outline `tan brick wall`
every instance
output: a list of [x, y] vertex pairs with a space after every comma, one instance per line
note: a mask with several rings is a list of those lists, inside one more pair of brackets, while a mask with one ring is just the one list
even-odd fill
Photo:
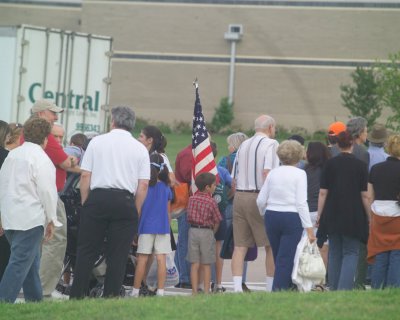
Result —
[[81, 8], [52, 7], [48, 6], [6, 4], [0, 3], [0, 26], [12, 26], [25, 24], [55, 28], [76, 31], [80, 31], [80, 18]]
[[84, 1], [82, 13], [82, 29], [86, 32], [98, 32], [115, 37], [115, 49], [126, 51], [165, 52], [192, 54], [214, 54], [225, 55], [229, 53], [229, 45], [223, 37], [230, 23], [239, 23], [244, 25], [244, 37], [238, 48], [237, 55], [339, 59], [364, 59], [387, 58], [387, 53], [399, 50], [398, 39], [400, 32], [400, 10], [374, 9], [313, 8], [256, 6], [199, 5], [127, 2], [121, 3]]

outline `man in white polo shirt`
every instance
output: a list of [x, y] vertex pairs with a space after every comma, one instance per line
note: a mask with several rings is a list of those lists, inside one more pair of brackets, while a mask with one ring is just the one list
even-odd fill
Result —
[[269, 171], [279, 165], [279, 160], [276, 153], [278, 145], [277, 141], [273, 139], [275, 136], [275, 122], [273, 118], [267, 115], [261, 115], [255, 121], [255, 135], [242, 143], [239, 149], [235, 160], [232, 174], [235, 179], [236, 191], [233, 206], [233, 228], [235, 243], [231, 265], [235, 292], [242, 292], [242, 277], [244, 260], [248, 249], [255, 245], [266, 248], [266, 259], [267, 291], [271, 291], [274, 271], [274, 265], [272, 251], [266, 233], [263, 219], [260, 215], [256, 202], [257, 197], [260, 190]]
[[91, 273], [95, 260], [102, 249], [105, 237], [107, 236], [105, 250], [107, 267], [104, 285], [104, 297], [114, 297], [119, 295], [123, 280], [128, 253], [138, 226], [138, 216], [147, 193], [150, 176], [150, 164], [148, 150], [131, 135], [135, 122], [135, 115], [132, 109], [128, 107], [116, 107], [111, 110], [112, 118], [112, 129], [109, 133], [95, 137], [90, 143], [85, 153], [81, 166], [82, 170], [80, 188], [83, 207], [81, 216], [78, 240], [77, 257], [70, 297], [76, 299], [83, 298], [87, 293]]

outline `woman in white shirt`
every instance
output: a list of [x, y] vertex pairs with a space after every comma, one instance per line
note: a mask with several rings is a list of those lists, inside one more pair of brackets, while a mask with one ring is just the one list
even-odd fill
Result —
[[43, 149], [47, 143], [47, 137], [50, 133], [51, 125], [44, 119], [32, 118], [24, 124], [25, 142], [19, 147], [11, 151], [5, 161], [0, 171], [0, 205], [2, 225], [11, 248], [10, 259], [0, 284], [0, 302], [14, 303], [22, 286], [24, 293], [25, 301], [42, 301], [42, 289], [39, 274], [40, 250], [44, 234], [45, 241], [51, 239], [54, 233], [54, 228], [62, 225], [57, 221], [56, 210], [58, 196], [55, 181], [55, 168]]
[[299, 142], [292, 140], [282, 142], [278, 148], [277, 153], [282, 165], [270, 171], [266, 179], [257, 199], [257, 203], [261, 215], [264, 215], [265, 226], [272, 249], [275, 263], [275, 272], [273, 286], [273, 291], [278, 291], [292, 288], [291, 274], [293, 267], [293, 262], [297, 246], [301, 238], [304, 228], [311, 243], [317, 238], [315, 238], [309, 212], [307, 201], [307, 180], [306, 173], [302, 170], [296, 167], [299, 161], [303, 158], [304, 150]]

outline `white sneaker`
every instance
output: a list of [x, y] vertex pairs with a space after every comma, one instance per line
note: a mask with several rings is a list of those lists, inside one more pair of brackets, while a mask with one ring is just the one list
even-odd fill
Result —
[[129, 294], [129, 296], [135, 298], [139, 298], [139, 291], [137, 288], [135, 291], [134, 287]]
[[54, 290], [51, 294], [51, 296], [50, 294], [51, 299], [56, 300], [68, 300], [69, 298], [69, 296], [63, 294], [57, 290]]

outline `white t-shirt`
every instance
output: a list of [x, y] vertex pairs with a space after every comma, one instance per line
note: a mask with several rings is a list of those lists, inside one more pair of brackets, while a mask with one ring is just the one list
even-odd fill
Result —
[[134, 194], [136, 193], [139, 179], [150, 180], [150, 164], [148, 150], [127, 131], [122, 129], [113, 129], [108, 133], [95, 137], [89, 144], [82, 161], [81, 168], [83, 170], [91, 172], [91, 176], [90, 189], [103, 188], [113, 188], [126, 190]]
[[257, 199], [257, 203], [261, 215], [264, 215], [265, 210], [279, 211], [284, 212], [298, 212], [300, 217], [303, 228], [307, 228], [312, 227], [307, 200], [307, 177], [304, 170], [291, 166], [284, 165], [270, 171], [260, 192]]
[[2, 166], [0, 173], [0, 206], [2, 226], [5, 230], [20, 230], [25, 231], [40, 226], [45, 226], [48, 222], [53, 221], [55, 226], [63, 225], [57, 221], [56, 211], [58, 196], [56, 186], [56, 170], [53, 164], [45, 152], [39, 145], [29, 142], [24, 142], [21, 146], [10, 151]]
[[270, 138], [266, 135], [262, 133], [256, 133], [253, 137], [243, 142], [238, 151], [234, 163], [232, 171], [232, 175], [236, 180], [236, 189], [241, 190], [260, 190], [264, 182], [263, 173], [264, 170], [269, 170], [279, 166], [279, 159], [276, 153], [279, 143], [275, 140]]

